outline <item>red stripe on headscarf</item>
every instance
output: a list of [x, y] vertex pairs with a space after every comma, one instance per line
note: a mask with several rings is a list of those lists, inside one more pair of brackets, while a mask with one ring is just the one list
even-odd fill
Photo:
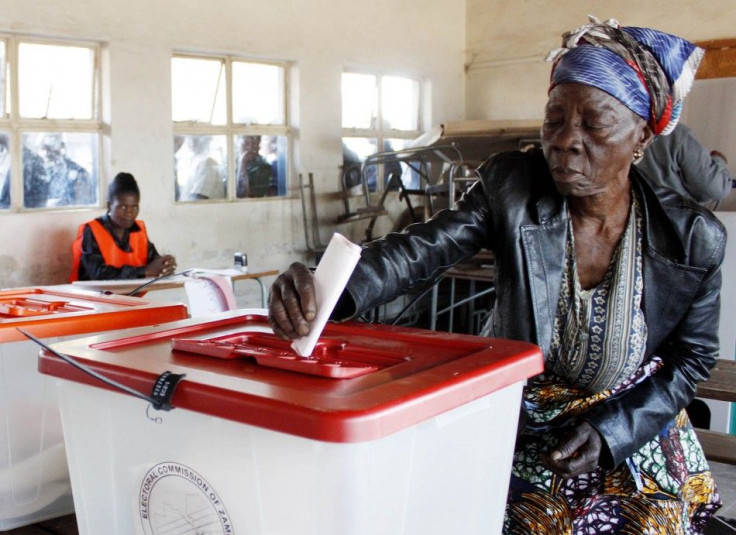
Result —
[[666, 127], [669, 123], [672, 113], [672, 96], [668, 94], [666, 106], [662, 113], [661, 117], [657, 119], [654, 107], [654, 100], [644, 75], [641, 71], [637, 64], [628, 58], [624, 58], [624, 60], [635, 72], [650, 98], [650, 118], [649, 123], [655, 135], [659, 135]]
[[663, 111], [662, 117], [653, 125], [654, 134], [659, 135], [668, 125], [670, 121], [672, 114], [672, 95], [668, 96], [666, 107]]

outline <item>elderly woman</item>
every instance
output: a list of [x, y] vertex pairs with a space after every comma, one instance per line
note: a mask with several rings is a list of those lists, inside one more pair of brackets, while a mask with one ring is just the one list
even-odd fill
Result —
[[[618, 27], [616, 21], [594, 22], [564, 36], [563, 48], [554, 52], [551, 87], [541, 133], [542, 151], [496, 154], [478, 170], [480, 179], [454, 207], [426, 222], [368, 244], [332, 317], [338, 319], [354, 316], [415, 287], [435, 280], [442, 271], [484, 247], [495, 252], [498, 298], [486, 329], [486, 335], [535, 342], [545, 354], [545, 373], [527, 382], [504, 527], [506, 533], [699, 533], [720, 502], [707, 464], [684, 409], [694, 396], [697, 382], [707, 379], [718, 350], [717, 328], [725, 231], [713, 214], [671, 191], [650, 187], [632, 166], [653, 139], [673, 128], [703, 52], [680, 38], [648, 29]], [[277, 279], [272, 289], [269, 316], [275, 332], [290, 339], [305, 334], [316, 311], [310, 272], [296, 263]]]

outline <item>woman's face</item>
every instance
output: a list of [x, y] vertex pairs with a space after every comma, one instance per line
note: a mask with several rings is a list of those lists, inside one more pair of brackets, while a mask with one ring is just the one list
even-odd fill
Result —
[[115, 226], [122, 229], [130, 229], [133, 225], [139, 213], [139, 195], [132, 193], [124, 193], [112, 197], [108, 205], [110, 219]]
[[545, 110], [545, 117], [541, 132], [542, 148], [557, 188], [563, 195], [584, 196], [602, 193], [613, 188], [619, 189], [628, 182], [628, 173], [633, 160], [634, 151], [638, 148], [644, 149], [651, 141], [652, 133], [645, 121], [609, 94], [588, 85], [573, 83], [565, 83], [552, 88]]

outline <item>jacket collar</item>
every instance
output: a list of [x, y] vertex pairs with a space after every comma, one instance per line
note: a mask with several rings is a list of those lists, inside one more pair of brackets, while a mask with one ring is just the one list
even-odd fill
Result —
[[[683, 263], [684, 249], [682, 238], [676, 231], [669, 215], [663, 208], [657, 195], [635, 170], [631, 175], [632, 184], [642, 200], [644, 289], [643, 306], [646, 319], [657, 322], [657, 329], [650, 329], [647, 346], [648, 355], [662, 341], [657, 333], [668, 332], [679, 319], [674, 313], [682, 307], [671, 306], [675, 303], [690, 302], [704, 273], [686, 268], [682, 270], [671, 267]], [[536, 341], [546, 355], [549, 351], [564, 267], [565, 244], [568, 221], [565, 198], [555, 190], [540, 195], [535, 204], [536, 223], [522, 226], [521, 231], [522, 245], [531, 296]]]

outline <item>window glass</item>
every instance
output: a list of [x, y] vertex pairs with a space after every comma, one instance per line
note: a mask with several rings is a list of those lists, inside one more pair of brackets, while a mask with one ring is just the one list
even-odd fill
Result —
[[[362, 163], [369, 156], [378, 152], [393, 152], [406, 147], [410, 141], [420, 134], [420, 81], [408, 77], [350, 73], [342, 73], [342, 107], [343, 169], [350, 171], [347, 175], [343, 171], [343, 186], [351, 191], [353, 182], [365, 181], [370, 192], [382, 192], [392, 175], [398, 178], [392, 182], [392, 188], [396, 189], [402, 184], [411, 190], [420, 187], [418, 173], [404, 162], [391, 161], [391, 154], [369, 160], [368, 165], [364, 165], [360, 174], [354, 170], [358, 167], [351, 162], [356, 159]], [[374, 163], [380, 159], [381, 163]]]
[[361, 176], [362, 164], [368, 156], [377, 153], [377, 140], [374, 138], [342, 137], [343, 151], [343, 177], [345, 189], [353, 191], [356, 188], [360, 188], [364, 179], [368, 187], [369, 191], [376, 191], [377, 181], [377, 170], [376, 166], [370, 165], [365, 168], [364, 176]]
[[[176, 191], [176, 200], [189, 201], [212, 199], [237, 199], [284, 196], [288, 191], [290, 136], [287, 124], [286, 81], [287, 74], [285, 64], [251, 62], [226, 56], [215, 58], [172, 57], [172, 59], [172, 81]], [[206, 141], [208, 148], [202, 146], [200, 154], [206, 154], [207, 158], [195, 155], [195, 148]], [[201, 78], [208, 80], [203, 84], [199, 82]], [[205, 129], [197, 126], [206, 123]], [[213, 179], [216, 172], [219, 178]]]
[[286, 156], [287, 140], [284, 136], [248, 135], [235, 136], [234, 144], [236, 155], [236, 197], [240, 198], [282, 195], [286, 194]]
[[19, 116], [26, 118], [67, 119], [82, 119], [90, 120], [95, 118], [95, 49], [86, 47], [38, 44], [32, 43], [20, 43], [18, 47]]
[[46, 132], [23, 134], [23, 157], [24, 204], [26, 208], [67, 206], [88, 206], [98, 204], [98, 179], [96, 171], [98, 167], [98, 135], [94, 133], [70, 133]]
[[[384, 164], [384, 184], [387, 182], [391, 173], [398, 174], [404, 186], [408, 189], [417, 189], [421, 187], [419, 171], [422, 164], [418, 158], [416, 161], [412, 160], [392, 163], [390, 161]], [[404, 139], [385, 139], [384, 144], [383, 151], [393, 152], [400, 151], [409, 145], [410, 140]]]
[[381, 102], [383, 125], [383, 129], [404, 130], [418, 130], [419, 99], [419, 83], [415, 80], [408, 78], [392, 76], [384, 76], [381, 80]]
[[221, 59], [207, 59], [174, 57], [172, 61], [172, 115], [174, 122], [190, 122], [221, 125], [226, 124], [226, 90], [225, 61]]
[[176, 200], [191, 201], [206, 199], [224, 199], [227, 195], [227, 154], [226, 135], [182, 135], [175, 137], [174, 144], [175, 156]]
[[344, 73], [342, 77], [342, 127], [361, 129], [377, 128], [377, 115], [378, 104], [377, 97], [376, 76], [372, 75], [349, 73]]
[[7, 87], [7, 45], [5, 41], [0, 40], [0, 117], [4, 117], [7, 116], [7, 108], [6, 108], [9, 95], [8, 96]]
[[10, 208], [10, 190], [11, 168], [11, 154], [10, 150], [9, 137], [7, 132], [0, 132], [0, 209], [6, 209]]
[[280, 66], [236, 61], [232, 65], [233, 89], [233, 122], [237, 124], [281, 125], [285, 124], [284, 109], [284, 68]]

